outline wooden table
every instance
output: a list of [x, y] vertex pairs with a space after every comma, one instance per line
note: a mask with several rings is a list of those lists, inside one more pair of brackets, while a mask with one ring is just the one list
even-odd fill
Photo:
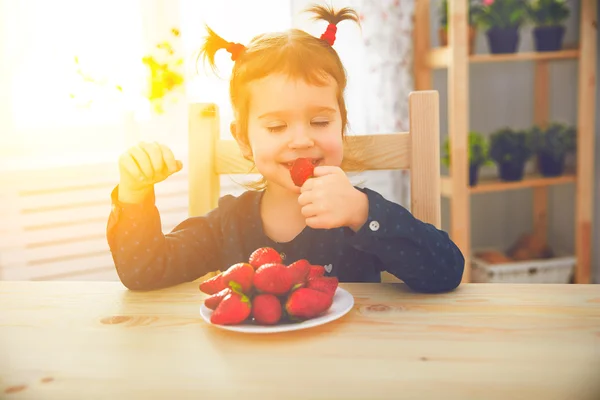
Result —
[[412, 293], [402, 284], [342, 284], [355, 296], [355, 308], [342, 319], [317, 328], [281, 334], [251, 335], [224, 331], [206, 324], [199, 316], [199, 305], [204, 297], [193, 282], [157, 292], [130, 292], [117, 282], [0, 282], [0, 398], [5, 399], [291, 399], [571, 399], [600, 399], [600, 285], [554, 285], [464, 284], [453, 293], [430, 295]]

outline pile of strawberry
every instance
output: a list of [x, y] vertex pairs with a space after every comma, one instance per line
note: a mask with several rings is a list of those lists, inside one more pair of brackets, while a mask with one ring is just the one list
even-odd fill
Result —
[[227, 325], [235, 325], [249, 322], [262, 325], [272, 325], [306, 320], [322, 315], [331, 307], [338, 284], [338, 278], [324, 276], [325, 270], [323, 266], [310, 264], [305, 258], [288, 265], [283, 264], [280, 254], [272, 248], [263, 247], [254, 251], [249, 258], [248, 263], [243, 262], [232, 265], [227, 270], [212, 278], [201, 283], [199, 289], [208, 295], [203, 304], [213, 311], [211, 318], [212, 324]]

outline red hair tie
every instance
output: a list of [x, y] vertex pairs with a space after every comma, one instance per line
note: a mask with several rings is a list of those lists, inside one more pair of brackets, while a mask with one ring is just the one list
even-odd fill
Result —
[[243, 44], [237, 43], [229, 42], [226, 48], [226, 49], [231, 55], [231, 59], [232, 61], [236, 61], [246, 49], [246, 48]]
[[331, 47], [334, 44], [336, 37], [337, 28], [335, 24], [330, 23], [327, 27], [325, 32], [322, 34], [320, 38], [326, 41]]

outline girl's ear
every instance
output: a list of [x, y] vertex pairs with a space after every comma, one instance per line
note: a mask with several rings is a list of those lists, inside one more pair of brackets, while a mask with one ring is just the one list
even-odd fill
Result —
[[230, 131], [232, 135], [235, 139], [245, 159], [252, 160], [252, 152], [248, 142], [238, 130], [238, 126], [235, 121], [230, 123]]

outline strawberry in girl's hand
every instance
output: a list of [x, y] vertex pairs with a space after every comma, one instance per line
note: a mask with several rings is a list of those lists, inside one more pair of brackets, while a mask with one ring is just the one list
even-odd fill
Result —
[[280, 300], [275, 295], [269, 294], [260, 294], [255, 296], [252, 302], [252, 314], [256, 322], [260, 324], [271, 325], [278, 323], [282, 316], [282, 306]]
[[281, 263], [282, 261], [280, 254], [274, 249], [269, 247], [263, 247], [259, 248], [252, 253], [249, 258], [249, 263], [256, 269], [265, 264], [274, 263]]
[[333, 297], [337, 289], [339, 282], [337, 277], [328, 277], [323, 276], [317, 277], [312, 279], [308, 281], [307, 287], [311, 289], [317, 290], [327, 294]]
[[313, 177], [314, 165], [311, 159], [305, 158], [297, 158], [294, 162], [290, 171], [291, 176], [292, 180], [296, 186], [301, 187], [307, 179]]
[[319, 316], [330, 308], [333, 302], [333, 297], [326, 293], [314, 289], [306, 288], [299, 288], [291, 293], [286, 302], [285, 307], [288, 315], [300, 319], [309, 319]]
[[287, 268], [292, 276], [292, 285], [294, 286], [300, 284], [304, 284], [307, 278], [310, 271], [311, 267], [310, 263], [305, 259], [300, 259], [287, 266]]
[[211, 323], [219, 325], [231, 325], [240, 324], [250, 316], [251, 312], [251, 303], [248, 297], [233, 290], [232, 292], [226, 295], [213, 312], [211, 316]]
[[269, 264], [266, 264], [258, 268], [254, 274], [253, 280], [253, 284], [256, 289], [264, 293], [267, 293], [275, 295], [283, 295], [290, 291], [293, 285], [291, 273], [285, 265], [277, 263], [273, 263]]
[[204, 302], [204, 305], [208, 308], [212, 310], [215, 310], [223, 299], [225, 297], [234, 291], [230, 288], [225, 288], [219, 292], [212, 295], [206, 298]]
[[319, 277], [324, 276], [325, 272], [326, 272], [324, 267], [320, 265], [311, 265], [311, 267], [308, 275], [307, 280], [310, 280]]
[[252, 288], [252, 284], [255, 271], [253, 266], [247, 263], [238, 263], [229, 267], [226, 271], [222, 273], [224, 282], [226, 287], [230, 287], [243, 293], [248, 294]]
[[215, 294], [226, 288], [228, 286], [223, 280], [222, 272], [215, 276], [200, 283], [199, 288], [201, 292], [211, 295]]

